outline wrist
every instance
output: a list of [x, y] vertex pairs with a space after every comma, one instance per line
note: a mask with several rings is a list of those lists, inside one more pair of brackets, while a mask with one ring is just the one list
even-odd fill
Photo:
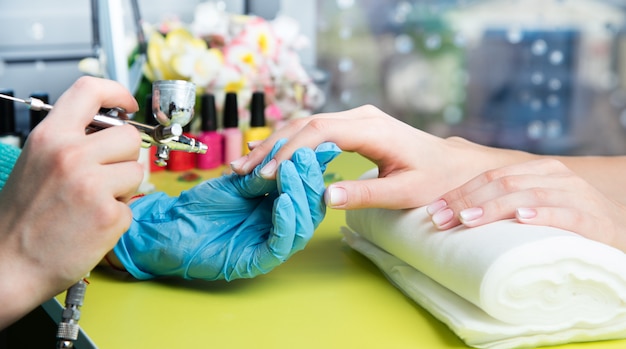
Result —
[[19, 256], [12, 254], [6, 249], [0, 255], [0, 291], [0, 326], [0, 330], [10, 325], [24, 316], [41, 304], [62, 291], [62, 288], [56, 288], [46, 279], [41, 275], [37, 275], [38, 270], [33, 270], [30, 263]]
[[518, 150], [499, 148], [478, 144], [459, 137], [451, 137], [446, 139], [453, 147], [457, 148], [456, 154], [458, 154], [458, 158], [467, 160], [463, 164], [462, 168], [470, 172], [469, 179], [488, 170], [502, 167], [514, 164], [533, 160], [538, 157], [536, 155], [526, 152]]

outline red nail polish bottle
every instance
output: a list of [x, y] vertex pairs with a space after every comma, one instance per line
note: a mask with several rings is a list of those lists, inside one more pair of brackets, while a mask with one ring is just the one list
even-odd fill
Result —
[[[190, 153], [183, 151], [178, 151], [172, 150], [169, 155], [169, 159], [167, 165], [167, 169], [171, 171], [187, 171], [196, 168], [196, 153]], [[190, 133], [190, 123], [183, 128], [183, 135], [191, 138], [195, 137]]]

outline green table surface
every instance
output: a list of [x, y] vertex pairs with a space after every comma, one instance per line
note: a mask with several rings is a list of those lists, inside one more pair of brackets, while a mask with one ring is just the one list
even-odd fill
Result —
[[[403, 348], [467, 348], [465, 344], [445, 326], [395, 288], [371, 262], [344, 244], [339, 229], [345, 222], [345, 213], [339, 210], [329, 210], [326, 217], [305, 249], [268, 274], [252, 279], [213, 282], [166, 279], [139, 281], [122, 272], [99, 268], [91, 272], [80, 324], [87, 336], [100, 348]], [[328, 171], [346, 179], [355, 179], [374, 165], [354, 153], [344, 153], [328, 167]], [[174, 195], [194, 184], [177, 180], [181, 173], [159, 172], [151, 174], [151, 181], [158, 189]], [[557, 348], [626, 348], [626, 340], [564, 345]], [[193, 171], [205, 179], [221, 174], [220, 169], [211, 171]], [[64, 294], [56, 298], [63, 303]]]

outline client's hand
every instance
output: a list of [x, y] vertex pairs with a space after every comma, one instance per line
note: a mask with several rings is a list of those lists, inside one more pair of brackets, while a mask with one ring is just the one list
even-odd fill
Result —
[[264, 142], [254, 144], [252, 152], [230, 164], [234, 171], [240, 174], [247, 174], [264, 159], [278, 139], [288, 138], [288, 142], [276, 153], [274, 160], [261, 173], [264, 177], [272, 178], [276, 164], [290, 157], [294, 150], [303, 147], [313, 147], [325, 141], [336, 143], [343, 150], [356, 152], [375, 163], [378, 168], [378, 178], [357, 181], [351, 180], [336, 182], [329, 186], [325, 196], [327, 206], [338, 209], [354, 209], [368, 207], [379, 207], [397, 209], [424, 206], [443, 193], [464, 183], [488, 168], [499, 167], [502, 163], [515, 159], [508, 151], [505, 156], [492, 155], [495, 151], [459, 138], [442, 139], [410, 126], [372, 106], [364, 106], [343, 112], [320, 114], [305, 118], [295, 118], [276, 131]]
[[515, 219], [521, 223], [551, 226], [572, 231], [594, 240], [608, 244], [626, 251], [626, 238], [622, 232], [623, 228], [626, 224], [626, 207], [614, 200], [607, 197], [560, 162], [552, 159], [543, 159], [518, 164], [487, 171], [461, 186], [443, 195], [440, 200], [428, 206], [428, 211], [432, 216], [433, 223], [440, 229], [446, 229], [462, 224], [469, 227], [477, 226], [504, 219]]
[[[189, 279], [203, 279], [207, 280], [249, 278], [266, 273], [282, 263], [297, 251], [302, 250], [325, 215], [325, 208], [322, 198], [324, 190], [323, 173], [326, 165], [341, 152], [334, 144], [324, 143], [314, 151], [307, 148], [298, 149], [291, 159], [280, 163], [276, 180], [263, 179], [258, 173], [260, 167], [244, 177], [234, 174], [207, 181], [183, 193], [178, 198], [171, 198], [161, 193], [149, 195], [133, 203], [134, 220], [128, 232], [122, 236], [114, 251], [126, 269], [135, 277], [143, 279], [159, 276], [177, 276]], [[268, 162], [284, 142], [278, 142], [261, 166]]]

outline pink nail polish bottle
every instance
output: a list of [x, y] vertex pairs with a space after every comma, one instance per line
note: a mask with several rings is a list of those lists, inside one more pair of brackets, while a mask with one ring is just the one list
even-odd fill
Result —
[[213, 94], [202, 94], [200, 104], [201, 122], [201, 131], [197, 138], [201, 142], [208, 146], [208, 150], [206, 154], [198, 154], [196, 167], [199, 169], [213, 169], [218, 167], [223, 164], [223, 135], [217, 131], [217, 113], [215, 103], [215, 98]]
[[237, 93], [230, 92], [226, 94], [223, 112], [223, 129], [222, 133], [224, 138], [224, 163], [229, 164], [242, 156], [242, 148], [243, 136], [241, 131], [238, 126], [239, 118], [237, 98]]

